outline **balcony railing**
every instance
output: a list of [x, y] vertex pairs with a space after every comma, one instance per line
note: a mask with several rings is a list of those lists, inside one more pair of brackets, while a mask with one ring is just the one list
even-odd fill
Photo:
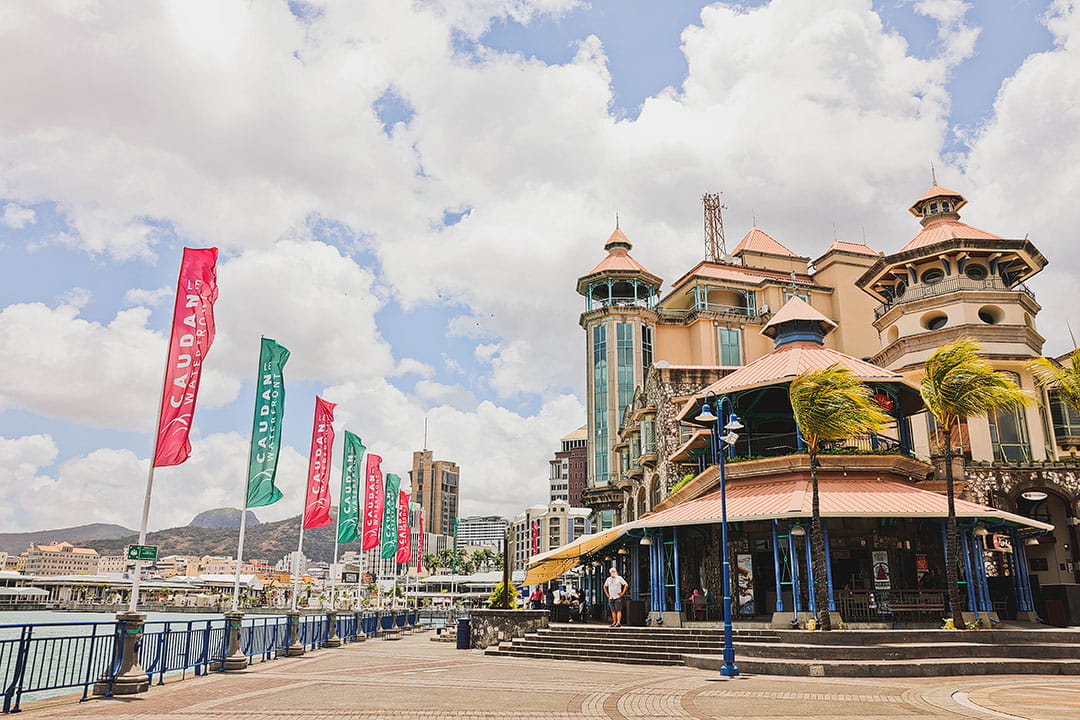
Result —
[[663, 317], [670, 319], [682, 319], [696, 313], [706, 312], [710, 312], [742, 316], [752, 318], [760, 317], [763, 313], [758, 308], [749, 308], [742, 306], [734, 306], [711, 303], [684, 309], [665, 309], [661, 311]]
[[965, 277], [952, 277], [933, 284], [927, 284], [921, 283], [908, 287], [902, 296], [880, 305], [875, 308], [875, 319], [879, 318], [893, 308], [901, 304], [958, 291], [983, 291], [1016, 292], [1024, 293], [1035, 301], [1035, 294], [1022, 283], [1012, 287], [1007, 286], [1000, 278], [994, 277], [981, 280], [975, 280]]
[[[805, 444], [801, 449], [798, 437], [795, 433], [764, 435], [740, 438], [728, 456], [735, 459], [746, 458], [775, 457], [806, 452]], [[902, 450], [898, 441], [890, 436], [868, 434], [837, 441], [829, 441], [819, 451], [824, 454], [912, 454]]]

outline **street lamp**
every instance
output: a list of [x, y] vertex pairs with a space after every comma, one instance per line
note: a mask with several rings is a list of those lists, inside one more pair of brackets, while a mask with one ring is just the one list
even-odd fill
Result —
[[[724, 452], [719, 452], [718, 445], [721, 441], [728, 447], [733, 447], [739, 436], [736, 431], [744, 428], [735, 413], [733, 403], [728, 396], [717, 397], [715, 393], [710, 392], [705, 395], [705, 402], [697, 419], [701, 423], [716, 423], [710, 432], [713, 463], [719, 465], [721, 498], [721, 544], [722, 548], [724, 635], [723, 662], [720, 672], [723, 677], [738, 677], [739, 671], [735, 663], [732, 633], [729, 552], [726, 504], [726, 481]], [[719, 437], [719, 423], [724, 411], [725, 402], [729, 410], [728, 421], [723, 427], [727, 434]], [[708, 403], [711, 395], [713, 404]], [[717, 412], [713, 414], [713, 407]]]

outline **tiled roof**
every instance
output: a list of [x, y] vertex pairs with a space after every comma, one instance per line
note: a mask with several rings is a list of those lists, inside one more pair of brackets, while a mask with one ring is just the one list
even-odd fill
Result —
[[776, 312], [762, 330], [762, 334], [770, 335], [769, 330], [783, 323], [801, 320], [824, 323], [826, 327], [826, 333], [837, 327], [836, 323], [824, 315], [796, 295], [786, 302], [782, 308]]
[[[829, 517], [947, 517], [947, 499], [944, 495], [899, 482], [883, 480], [848, 480], [823, 478], [819, 480], [821, 516]], [[729, 522], [791, 517], [810, 517], [812, 491], [809, 480], [730, 480], [727, 485], [727, 516]], [[629, 524], [639, 528], [720, 522], [721, 498], [718, 490], [707, 495], [652, 514]], [[967, 518], [993, 518], [1046, 530], [1052, 529], [1051, 525], [956, 498], [956, 515]]]
[[[791, 283], [791, 273], [780, 272], [744, 266], [713, 263], [705, 261], [700, 263], [682, 276], [672, 284], [673, 291], [669, 295], [674, 294], [690, 280], [694, 278], [700, 278], [743, 283], [757, 285], [766, 280], [770, 280]], [[796, 273], [796, 279], [800, 284], [815, 286], [817, 284], [813, 277], [803, 273]]]
[[956, 238], [965, 239], [1002, 239], [1000, 236], [984, 231], [954, 219], [943, 218], [933, 221], [926, 225], [922, 231], [901, 248], [900, 252], [928, 246]]
[[934, 184], [916, 201], [916, 203], [936, 197], [958, 197], [963, 198], [963, 196], [959, 193]]
[[617, 227], [606, 242], [604, 247], [608, 251], [608, 255], [586, 275], [587, 276], [607, 271], [622, 272], [637, 272], [644, 273], [652, 277], [648, 270], [629, 255], [630, 242], [626, 235]]
[[826, 253], [837, 251], [875, 256], [881, 255], [881, 253], [864, 244], [836, 240], [827, 248]]
[[579, 428], [571, 433], [561, 438], [561, 440], [571, 440], [587, 438], [587, 425], [584, 425]]
[[794, 257], [798, 256], [771, 236], [758, 228], [754, 226], [744, 237], [732, 252], [735, 256], [744, 251], [748, 251]]
[[626, 244], [628, 247], [632, 247], [632, 244], [626, 235], [622, 232], [620, 228], [616, 227], [605, 244], [605, 249], [609, 249], [609, 246], [613, 244], [620, 243]]

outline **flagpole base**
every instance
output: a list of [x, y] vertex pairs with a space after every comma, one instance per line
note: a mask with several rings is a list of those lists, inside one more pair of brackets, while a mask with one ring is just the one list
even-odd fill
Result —
[[293, 657], [301, 656], [305, 654], [305, 647], [300, 641], [299, 633], [300, 613], [295, 611], [291, 611], [286, 614], [289, 632], [289, 644], [286, 649], [286, 657]]
[[342, 646], [342, 641], [338, 634], [337, 625], [337, 615], [336, 611], [328, 611], [327, 615], [329, 619], [329, 636], [324, 643], [324, 647], [335, 648]]
[[150, 680], [148, 675], [141, 666], [138, 654], [138, 647], [142, 639], [146, 614], [128, 611], [116, 614], [116, 618], [120, 625], [118, 641], [114, 651], [113, 665], [118, 669], [116, 675], [111, 678], [106, 674], [95, 683], [92, 693], [96, 696], [110, 696], [136, 694], [148, 691]]
[[228, 649], [222, 665], [223, 669], [227, 671], [241, 670], [248, 667], [249, 661], [241, 646], [240, 635], [244, 613], [240, 612], [225, 612]]

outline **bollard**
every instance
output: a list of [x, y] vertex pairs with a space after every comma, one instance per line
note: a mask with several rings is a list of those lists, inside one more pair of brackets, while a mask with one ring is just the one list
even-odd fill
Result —
[[108, 674], [102, 676], [94, 686], [92, 695], [125, 695], [146, 692], [149, 687], [149, 677], [142, 667], [139, 659], [138, 650], [142, 640], [146, 615], [142, 613], [126, 611], [117, 614], [116, 618], [120, 625], [120, 636], [113, 655], [112, 668], [117, 668], [117, 674], [110, 683]]
[[305, 654], [305, 648], [300, 639], [300, 626], [299, 628], [301, 614], [299, 612], [291, 611], [286, 613], [289, 630], [289, 644], [286, 650], [286, 656], [289, 657], [301, 656]]
[[356, 634], [352, 642], [362, 642], [366, 641], [366, 634], [364, 630], [363, 623], [362, 612], [358, 611], [354, 611]]
[[337, 614], [336, 610], [327, 611], [327, 615], [329, 620], [329, 632], [328, 637], [324, 644], [325, 647], [335, 648], [342, 646], [342, 641], [338, 634], [337, 623]]
[[249, 663], [240, 642], [240, 634], [244, 612], [229, 612], [224, 614], [226, 619], [226, 635], [227, 641], [225, 657], [223, 663], [223, 670], [240, 670], [246, 668]]

